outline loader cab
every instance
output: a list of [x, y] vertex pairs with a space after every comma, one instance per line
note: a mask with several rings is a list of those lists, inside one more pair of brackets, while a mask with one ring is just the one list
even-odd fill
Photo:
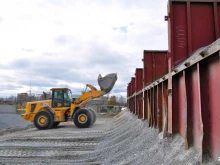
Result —
[[52, 106], [53, 108], [66, 107], [70, 107], [72, 99], [72, 94], [70, 89], [66, 88], [54, 88], [50, 89], [52, 90]]

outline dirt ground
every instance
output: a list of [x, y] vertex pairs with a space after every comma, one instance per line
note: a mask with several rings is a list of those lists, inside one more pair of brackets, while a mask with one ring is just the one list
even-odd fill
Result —
[[[178, 135], [163, 139], [162, 140], [156, 129], [150, 128], [149, 129], [147, 121], [143, 121], [138, 119], [128, 111], [125, 111], [114, 117], [111, 115], [98, 115], [96, 123], [91, 128], [81, 129], [77, 128], [72, 122], [62, 123], [56, 128], [48, 130], [37, 130], [36, 128], [28, 126], [29, 122], [25, 127], [22, 126], [10, 129], [4, 129], [0, 131], [0, 164], [56, 164], [97, 165], [99, 164], [110, 165], [114, 164], [119, 165], [134, 165], [139, 164], [143, 165], [172, 164], [174, 165], [179, 164], [185, 165], [186, 164], [200, 164], [200, 159], [199, 152], [192, 148], [186, 151], [184, 149], [184, 140]], [[203, 164], [217, 164], [219, 163], [208, 160]]]

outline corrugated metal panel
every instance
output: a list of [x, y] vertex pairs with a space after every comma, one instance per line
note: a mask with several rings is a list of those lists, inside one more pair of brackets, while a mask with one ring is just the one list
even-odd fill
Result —
[[158, 102], [157, 98], [158, 100], [157, 95], [157, 87], [156, 85], [153, 89], [153, 106], [154, 104], [153, 108], [154, 114], [153, 119], [154, 117], [153, 122], [154, 120], [153, 125], [156, 129], [157, 127], [157, 123], [158, 113], [158, 109], [157, 105], [158, 107], [157, 102]]
[[142, 94], [140, 94], [136, 97], [137, 101], [137, 110], [138, 118], [142, 119], [143, 117], [143, 105]]
[[[173, 87], [172, 97], [172, 119], [173, 132], [171, 133], [180, 133], [181, 136], [186, 140], [187, 133], [187, 103], [186, 92], [185, 77], [185, 73], [184, 71], [178, 74], [173, 77], [173, 81], [172, 83]], [[188, 142], [186, 141], [186, 146], [188, 149]]]
[[168, 70], [167, 52], [166, 50], [162, 51], [154, 50], [144, 50], [144, 55], [143, 59], [144, 69], [143, 73], [144, 75], [143, 77], [144, 81], [144, 85], [148, 85], [149, 84], [160, 77], [165, 74], [167, 74]]
[[132, 77], [131, 82], [131, 94], [132, 96], [135, 92], [135, 77]]
[[168, 33], [169, 41], [169, 52], [171, 55], [171, 63], [172, 67], [176, 66], [187, 58], [196, 50], [201, 47], [206, 46], [210, 44], [215, 41], [219, 37], [220, 9], [220, 4], [215, 1], [193, 1], [177, 0], [179, 1], [174, 0], [170, 0], [168, 4], [168, 29], [169, 35]]
[[[136, 92], [135, 89], [135, 77], [132, 77], [131, 84], [131, 95], [132, 95]], [[131, 103], [132, 101], [132, 111], [135, 115], [136, 111], [136, 95], [133, 99], [132, 97]]]
[[201, 115], [201, 110], [200, 93], [199, 84], [200, 82], [199, 77], [198, 73], [199, 74], [198, 70], [197, 65], [187, 69], [185, 73], [186, 73], [186, 79], [187, 99], [187, 126], [188, 128], [187, 133], [187, 137], [189, 146], [192, 145], [201, 150], [202, 140], [201, 142], [202, 129], [201, 124], [202, 126]]
[[148, 119], [148, 91], [147, 89], [144, 93], [143, 101], [144, 103], [143, 102], [144, 107], [143, 105], [144, 109], [143, 107], [144, 116], [143, 114], [143, 119]]
[[171, 124], [173, 123], [169, 123], [168, 118], [169, 118], [170, 112], [168, 112], [169, 108], [168, 110], [168, 97], [169, 93], [168, 92], [168, 80], [164, 81], [162, 83], [162, 103], [163, 107], [162, 114], [163, 126], [162, 124], [163, 132], [163, 137], [165, 137], [168, 130], [168, 128], [169, 124]]
[[136, 92], [137, 92], [143, 88], [143, 69], [141, 68], [136, 68], [135, 77], [136, 75]]
[[220, 67], [220, 60], [219, 53], [216, 53], [216, 54], [207, 59], [207, 60], [200, 63], [200, 71], [201, 99], [202, 117], [204, 132], [203, 143], [203, 147], [204, 151], [209, 151], [210, 154], [217, 160], [220, 154], [220, 127], [219, 129], [220, 121], [220, 113], [219, 109], [220, 105], [219, 97], [220, 85], [220, 73], [219, 75]]
[[[135, 77], [136, 75], [135, 82], [136, 80], [135, 87], [136, 85], [136, 89], [135, 93], [136, 92], [140, 91], [143, 87], [143, 69], [141, 68], [136, 68]], [[139, 118], [143, 118], [143, 106], [142, 97], [142, 93], [140, 94], [136, 97], [136, 107], [137, 113]]]
[[164, 117], [163, 113], [164, 115], [163, 111], [162, 96], [163, 95], [162, 90], [162, 83], [161, 83], [157, 85], [157, 127], [160, 133], [162, 131], [163, 121], [163, 115]]
[[128, 85], [128, 91], [129, 91], [128, 95], [130, 98], [131, 94], [131, 81]]

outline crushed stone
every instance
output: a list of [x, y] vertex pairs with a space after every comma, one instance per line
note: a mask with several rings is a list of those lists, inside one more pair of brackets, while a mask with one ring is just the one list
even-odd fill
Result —
[[[184, 150], [184, 140], [178, 134], [162, 139], [157, 129], [147, 127], [149, 122], [137, 119], [137, 117], [126, 110], [114, 117], [104, 115], [97, 115], [97, 121], [91, 128], [79, 129], [72, 122], [62, 123], [56, 128], [48, 130], [38, 130], [35, 128], [30, 128], [6, 134], [0, 136], [0, 164], [56, 164], [96, 165], [100, 164], [107, 165], [159, 165], [177, 165], [193, 164], [192, 165], [200, 164], [200, 156], [198, 151], [192, 147], [188, 150]], [[212, 165], [219, 163], [214, 161], [211, 159], [207, 159], [206, 164]]]

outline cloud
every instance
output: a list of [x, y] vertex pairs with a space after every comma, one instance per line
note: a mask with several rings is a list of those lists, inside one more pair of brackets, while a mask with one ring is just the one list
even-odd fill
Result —
[[22, 51], [27, 52], [33, 52], [34, 50], [33, 49], [23, 48], [22, 47]]
[[127, 30], [127, 26], [123, 26], [119, 27], [115, 27], [112, 29], [117, 30], [118, 30], [122, 32], [126, 33], [128, 29]]
[[58, 36], [55, 40], [55, 43], [59, 45], [64, 45], [68, 43], [68, 36], [62, 35]]
[[2, 23], [4, 19], [1, 17], [0, 18], [0, 23]]
[[21, 58], [22, 59], [17, 59], [11, 62], [10, 67], [11, 69], [15, 70], [28, 69], [30, 67], [31, 63], [31, 61], [27, 59]]
[[[119, 95], [126, 95], [127, 84], [134, 75], [135, 68], [142, 67], [143, 50], [155, 49], [153, 50], [167, 49], [167, 22], [163, 21], [166, 14], [167, 0], [161, 0], [149, 1], [143, 0], [132, 1], [134, 0], [122, 1], [114, 0], [110, 1], [96, 0], [91, 2], [90, 0], [80, 1], [58, 0], [44, 0], [22, 1], [16, 0], [12, 2], [16, 5], [11, 6], [11, 0], [0, 3], [0, 36], [0, 40], [2, 60], [0, 62], [0, 75], [3, 81], [0, 82], [0, 86], [5, 86], [1, 90], [0, 96], [4, 96], [24, 92], [30, 90], [30, 83], [34, 93], [42, 93], [42, 91], [48, 91], [52, 87], [68, 87], [72, 89], [73, 93], [80, 94], [84, 86], [88, 83], [94, 85], [98, 88], [97, 78], [99, 74], [105, 75], [109, 73], [118, 73], [118, 79], [111, 93]], [[9, 81], [11, 84], [6, 86]]]

